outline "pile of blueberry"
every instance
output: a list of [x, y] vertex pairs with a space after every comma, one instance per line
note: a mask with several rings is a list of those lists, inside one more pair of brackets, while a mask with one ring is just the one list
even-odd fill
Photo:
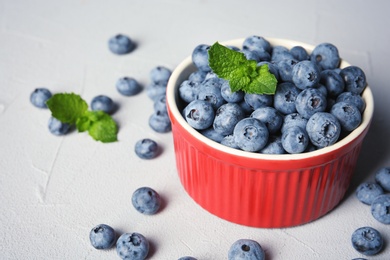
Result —
[[362, 120], [362, 113], [365, 108], [365, 102], [361, 95], [367, 84], [365, 75], [362, 69], [356, 66], [351, 66], [341, 69], [339, 67], [341, 61], [338, 50], [335, 46], [329, 43], [322, 43], [316, 46], [310, 55], [302, 46], [296, 46], [290, 49], [282, 46], [272, 46], [265, 38], [258, 36], [250, 36], [245, 39], [241, 48], [226, 46], [245, 55], [247, 59], [255, 60], [259, 65], [268, 64], [269, 70], [279, 81], [274, 95], [256, 94], [250, 94], [240, 91], [232, 92], [228, 81], [218, 77], [210, 68], [208, 58], [209, 45], [201, 44], [192, 51], [192, 60], [197, 70], [190, 75], [179, 87], [179, 95], [186, 105], [183, 110], [183, 115], [188, 124], [207, 137], [224, 145], [246, 151], [263, 153], [268, 154], [301, 153], [325, 147], [333, 144], [358, 127]]

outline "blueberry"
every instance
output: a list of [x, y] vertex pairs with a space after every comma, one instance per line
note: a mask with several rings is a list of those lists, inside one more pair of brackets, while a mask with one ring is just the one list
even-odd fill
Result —
[[364, 71], [360, 68], [356, 66], [349, 66], [344, 68], [340, 71], [340, 75], [343, 79], [345, 84], [345, 90], [355, 94], [361, 94], [367, 85], [366, 78]]
[[157, 109], [149, 118], [149, 126], [155, 131], [159, 133], [166, 133], [171, 131], [171, 122], [168, 113], [163, 111], [158, 111]]
[[228, 81], [224, 81], [224, 82], [221, 86], [221, 95], [225, 101], [232, 103], [234, 103], [241, 102], [244, 98], [245, 93], [244, 92], [240, 90], [232, 92], [230, 85]]
[[282, 116], [275, 108], [271, 107], [262, 107], [253, 111], [250, 117], [255, 118], [259, 120], [265, 124], [270, 134], [274, 134], [279, 131], [281, 127], [283, 122], [283, 118]]
[[50, 97], [51, 99], [52, 95], [50, 91], [46, 88], [37, 88], [31, 93], [30, 98], [30, 102], [35, 106], [39, 108], [47, 108], [46, 102]]
[[223, 139], [225, 136], [218, 132], [212, 127], [209, 127], [209, 128], [202, 130], [200, 130], [200, 133], [210, 139], [216, 142], [220, 143]]
[[390, 167], [383, 167], [376, 172], [375, 177], [376, 182], [382, 187], [385, 191], [390, 192]]
[[110, 114], [114, 111], [115, 107], [115, 105], [113, 101], [110, 97], [104, 95], [100, 95], [93, 98], [90, 105], [91, 105], [91, 109], [95, 111], [103, 111], [106, 113]]
[[338, 119], [331, 114], [327, 112], [318, 112], [311, 116], [308, 120], [306, 127], [307, 132], [311, 142], [316, 146], [320, 148], [326, 147], [331, 145], [335, 143], [338, 139], [340, 135], [341, 131], [341, 127]]
[[155, 100], [158, 97], [166, 94], [166, 84], [163, 84], [151, 82], [151, 83], [147, 85], [146, 90], [148, 96], [151, 100]]
[[384, 194], [378, 196], [372, 201], [371, 206], [371, 212], [374, 218], [378, 221], [384, 224], [390, 224], [390, 194]]
[[290, 52], [294, 59], [299, 60], [297, 61], [309, 60], [310, 57], [306, 50], [306, 49], [301, 46], [295, 46], [290, 49]]
[[239, 149], [238, 145], [236, 144], [234, 140], [234, 136], [233, 135], [229, 135], [227, 136], [226, 136], [222, 139], [220, 143], [223, 145], [224, 145], [231, 148]]
[[252, 151], [250, 152], [258, 151], [266, 145], [268, 141], [269, 133], [267, 128], [264, 123], [263, 123], [257, 119], [253, 118], [244, 118], [236, 124], [233, 132], [234, 140], [239, 148], [245, 151]]
[[198, 92], [199, 94], [200, 83], [195, 81], [189, 80], [184, 80], [180, 85], [178, 91], [179, 89], [179, 95], [185, 102], [189, 103], [197, 98]]
[[303, 117], [298, 113], [293, 113], [286, 115], [283, 120], [283, 123], [281, 129], [282, 134], [284, 132], [289, 128], [295, 126], [302, 127], [300, 128], [306, 129], [306, 127], [308, 119], [307, 119]]
[[326, 87], [327, 93], [331, 96], [336, 97], [341, 94], [344, 90], [345, 86], [344, 87], [344, 82], [342, 78], [339, 73], [338, 73], [334, 70], [322, 70], [320, 74], [320, 84]]
[[132, 203], [135, 209], [139, 212], [147, 215], [151, 215], [156, 214], [159, 209], [160, 209], [161, 203], [161, 197], [156, 191], [149, 187], [141, 187], [134, 191], [133, 195], [132, 196]]
[[326, 87], [320, 83], [319, 83], [316, 88], [317, 89], [326, 97], [328, 98], [328, 91]]
[[276, 136], [272, 135], [274, 136], [269, 136], [268, 142], [265, 147], [260, 150], [259, 152], [263, 154], [285, 154], [286, 152], [283, 147], [282, 143], [281, 138], [280, 136]]
[[116, 88], [119, 93], [125, 96], [132, 96], [137, 94], [141, 91], [141, 87], [139, 83], [134, 78], [128, 77], [122, 77], [121, 79], [120, 77], [116, 83]]
[[357, 187], [355, 194], [356, 194], [357, 199], [365, 204], [370, 205], [371, 205], [374, 199], [378, 196], [384, 194], [384, 192], [382, 188], [379, 184], [375, 183], [366, 182], [361, 184]]
[[354, 94], [350, 92], [342, 92], [336, 99], [336, 103], [339, 102], [343, 101], [354, 105], [358, 108], [361, 113], [365, 110], [366, 104], [363, 98], [358, 94]]
[[334, 69], [337, 68], [340, 62], [340, 58], [338, 50], [336, 46], [330, 43], [321, 43], [321, 44], [316, 45], [311, 54], [311, 61], [315, 62], [322, 70], [330, 69]]
[[298, 89], [305, 89], [311, 87], [316, 87], [320, 79], [320, 71], [316, 64], [310, 61], [306, 60], [299, 62], [293, 66], [292, 72], [292, 81]]
[[153, 105], [154, 111], [160, 111], [162, 113], [167, 113], [168, 109], [167, 111], [166, 99], [166, 95], [163, 94], [161, 95], [155, 99]]
[[264, 250], [259, 243], [253, 240], [249, 239], [240, 239], [238, 240], [232, 244], [228, 252], [228, 259], [231, 260], [264, 260], [265, 258], [265, 254]]
[[223, 82], [224, 81], [218, 78], [210, 78], [212, 79], [205, 80], [200, 86], [197, 98], [198, 100], [202, 100], [206, 101], [210, 103], [214, 109], [216, 109], [226, 102], [222, 96], [221, 91], [221, 86]]
[[48, 124], [49, 131], [53, 134], [56, 135], [64, 135], [68, 133], [70, 129], [70, 125], [66, 123], [63, 123], [59, 120], [53, 117], [50, 117]]
[[118, 55], [121, 55], [129, 53], [135, 48], [135, 44], [128, 36], [121, 34], [117, 34], [109, 39], [108, 45], [111, 52]]
[[271, 58], [271, 62], [277, 64], [279, 61], [287, 59], [292, 60], [296, 60], [290, 52], [289, 49], [283, 46], [281, 46], [277, 45], [272, 48]]
[[157, 142], [148, 138], [144, 138], [146, 139], [142, 139], [136, 142], [135, 147], [135, 152], [139, 158], [140, 157], [142, 159], [152, 159], [156, 157], [158, 155], [159, 149]]
[[330, 113], [334, 115], [339, 121], [343, 131], [352, 131], [357, 128], [360, 124], [362, 120], [361, 114], [359, 110], [355, 105], [345, 102], [338, 102], [333, 105], [330, 111]]
[[104, 224], [100, 224], [96, 226], [91, 230], [89, 235], [90, 241], [93, 247], [97, 249], [108, 249], [112, 247], [115, 243], [116, 239], [116, 235], [114, 230], [111, 226]]
[[184, 108], [184, 116], [188, 124], [194, 128], [200, 130], [206, 129], [212, 125], [214, 120], [215, 114], [214, 110], [210, 102], [209, 102], [202, 100], [195, 100], [191, 102]]
[[252, 110], [255, 110], [261, 107], [267, 107], [272, 105], [273, 101], [273, 96], [271, 95], [259, 94], [255, 94], [245, 93], [244, 98], [245, 102], [250, 106]]
[[283, 146], [284, 150], [291, 154], [295, 154], [304, 152], [305, 151], [307, 147], [309, 142], [309, 138], [306, 131], [302, 128], [297, 126], [293, 126], [288, 128], [283, 132], [281, 141]]
[[262, 49], [267, 52], [270, 53], [271, 51], [271, 45], [268, 40], [267, 40], [263, 37], [255, 35], [252, 35], [244, 39], [244, 41], [242, 45], [243, 49], [253, 50], [257, 50]]
[[353, 246], [358, 252], [368, 256], [374, 255], [378, 253], [379, 253], [383, 246], [384, 242], [380, 232], [375, 229], [371, 227], [362, 227], [354, 231], [351, 238], [352, 244]]
[[125, 233], [121, 235], [118, 239], [116, 243], [116, 250], [118, 255], [121, 259], [132, 260], [144, 260], [147, 256], [149, 252], [149, 243], [147, 239], [141, 234], [137, 233], [133, 232], [135, 233]]
[[181, 257], [177, 260], [198, 260], [196, 258], [189, 256], [183, 256], [185, 257]]
[[238, 122], [244, 118], [244, 112], [242, 109], [238, 104], [234, 103], [227, 103], [222, 105], [217, 109], [214, 120], [213, 124], [213, 127], [217, 133], [219, 133], [224, 136], [232, 134], [235, 126]]
[[297, 97], [301, 91], [301, 90], [296, 87], [293, 83], [288, 82], [285, 82], [278, 84], [274, 96], [273, 104], [276, 109], [283, 114], [290, 114], [296, 112], [296, 107], [295, 102]]
[[197, 70], [193, 72], [189, 75], [188, 80], [195, 82], [202, 83], [200, 82], [204, 81], [207, 74], [207, 72], [201, 71], [199, 70]]
[[282, 81], [288, 82], [292, 82], [293, 77], [293, 73], [292, 72], [294, 67], [298, 62], [298, 60], [292, 59], [284, 59], [282, 60], [281, 60], [276, 63], [278, 68], [279, 76]]
[[323, 112], [326, 110], [327, 106], [327, 100], [326, 98], [318, 89], [314, 88], [308, 88], [299, 93], [299, 94], [296, 99], [295, 105], [296, 107], [297, 112], [303, 116], [303, 117], [308, 119], [309, 118], [314, 114], [318, 112]]
[[206, 44], [201, 44], [197, 46], [196, 46], [193, 51], [192, 54], [192, 60], [195, 66], [201, 71], [207, 72], [211, 71], [211, 69], [209, 65], [208, 56], [208, 51], [210, 48], [210, 46]]
[[245, 49], [244, 48], [241, 52], [244, 54], [246, 59], [249, 60], [253, 60], [257, 62], [260, 62], [261, 58], [260, 60], [260, 54], [259, 56], [258, 52]]
[[157, 84], [167, 85], [165, 84], [167, 84], [172, 72], [171, 70], [163, 66], [157, 66], [150, 71], [150, 77], [151, 81]]

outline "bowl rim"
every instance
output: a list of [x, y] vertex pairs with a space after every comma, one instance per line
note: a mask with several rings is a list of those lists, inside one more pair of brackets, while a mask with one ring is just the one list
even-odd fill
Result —
[[[183, 117], [177, 105], [176, 98], [178, 98], [177, 90], [180, 85], [179, 79], [180, 80], [183, 72], [191, 68], [191, 66], [195, 70], [191, 55], [183, 60], [173, 71], [167, 84], [166, 101], [170, 117], [173, 117], [176, 122], [186, 131], [192, 136], [198, 140], [204, 145], [206, 145], [216, 150], [235, 156], [253, 159], [277, 161], [283, 161], [307, 159], [331, 153], [344, 147], [351, 143], [361, 135], [370, 125], [374, 111], [374, 104], [373, 95], [370, 87], [368, 84], [364, 90], [362, 96], [366, 104], [365, 110], [362, 115], [362, 122], [358, 127], [343, 138], [332, 145], [312, 151], [296, 154], [264, 154], [257, 152], [250, 152], [226, 146], [214, 141], [203, 135], [189, 125]], [[273, 46], [279, 45], [284, 46], [290, 49], [295, 46], [303, 46], [310, 54], [315, 46], [313, 45], [293, 40], [277, 38], [272, 38], [264, 37]], [[221, 42], [219, 44], [241, 47], [245, 37]], [[343, 68], [352, 65], [346, 61], [341, 59], [339, 68]]]

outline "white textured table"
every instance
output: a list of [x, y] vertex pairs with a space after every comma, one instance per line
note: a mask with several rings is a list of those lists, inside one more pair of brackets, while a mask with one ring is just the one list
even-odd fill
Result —
[[[362, 226], [372, 226], [381, 232], [387, 244], [382, 253], [369, 259], [390, 259], [390, 226], [379, 223], [371, 217], [370, 209], [355, 198], [354, 190], [361, 181], [372, 180], [375, 171], [381, 167], [390, 166], [389, 109], [390, 90], [389, 83], [390, 34], [388, 30], [390, 1], [255, 1], [183, 1], [175, 0], [153, 1], [96, 1], [80, 0], [54, 1], [0, 0], [0, 259], [119, 259], [114, 249], [106, 251], [95, 250], [89, 243], [89, 231], [96, 224], [105, 223], [110, 225], [119, 232], [140, 232], [150, 240], [151, 248], [149, 259], [176, 259], [187, 254], [200, 259], [226, 259], [229, 246], [239, 238], [252, 238], [265, 248], [267, 259], [350, 259], [363, 256], [354, 250], [350, 242], [351, 232]], [[333, 211], [315, 222], [293, 228], [277, 229], [250, 228], [230, 223], [209, 214], [192, 201], [181, 186], [176, 172], [171, 134], [158, 134], [148, 127], [148, 118], [153, 110], [152, 102], [147, 96], [145, 91], [133, 97], [122, 97], [115, 89], [115, 81], [122, 76], [133, 76], [145, 86], [149, 83], [149, 71], [157, 65], [163, 65], [172, 69], [199, 44], [245, 37], [252, 34], [280, 38], [288, 38], [313, 44], [327, 41], [337, 45], [342, 57], [365, 70], [375, 98], [375, 115], [372, 127], [366, 139], [350, 189], [345, 198]], [[53, 93], [72, 92], [79, 94], [88, 102], [97, 94], [107, 94], [119, 104], [119, 109], [113, 116], [120, 126], [118, 142], [110, 144], [95, 142], [86, 134], [71, 133], [62, 137], [53, 136], [46, 130], [50, 111], [34, 108], [29, 101], [29, 94], [40, 85], [49, 88]], [[145, 216], [135, 211], [131, 204], [131, 194], [140, 186], [150, 186], [157, 190], [165, 201], [163, 209], [156, 216]], [[108, 38], [118, 33], [128, 34], [139, 46], [130, 55], [116, 56], [109, 52], [107, 45]], [[155, 139], [163, 148], [162, 156], [149, 161], [139, 159], [133, 151], [135, 142], [144, 137]]]

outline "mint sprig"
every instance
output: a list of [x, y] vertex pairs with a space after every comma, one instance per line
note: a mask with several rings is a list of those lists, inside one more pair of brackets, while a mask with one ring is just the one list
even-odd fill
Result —
[[88, 105], [79, 95], [72, 93], [59, 93], [53, 95], [46, 103], [52, 114], [52, 116], [64, 123], [74, 124], [79, 132], [83, 132], [87, 131], [92, 138], [96, 140], [104, 143], [117, 141], [117, 136], [118, 128], [116, 123], [112, 118], [112, 117], [103, 111], [88, 111]]
[[210, 48], [208, 52], [209, 58], [209, 65], [214, 73], [218, 75], [219, 77], [229, 81], [230, 87], [233, 92], [240, 90], [250, 94], [268, 94], [270, 95], [275, 93], [277, 84], [277, 78], [270, 72], [267, 64], [257, 66], [257, 62], [253, 60], [247, 60], [244, 54], [230, 49], [216, 42]]

